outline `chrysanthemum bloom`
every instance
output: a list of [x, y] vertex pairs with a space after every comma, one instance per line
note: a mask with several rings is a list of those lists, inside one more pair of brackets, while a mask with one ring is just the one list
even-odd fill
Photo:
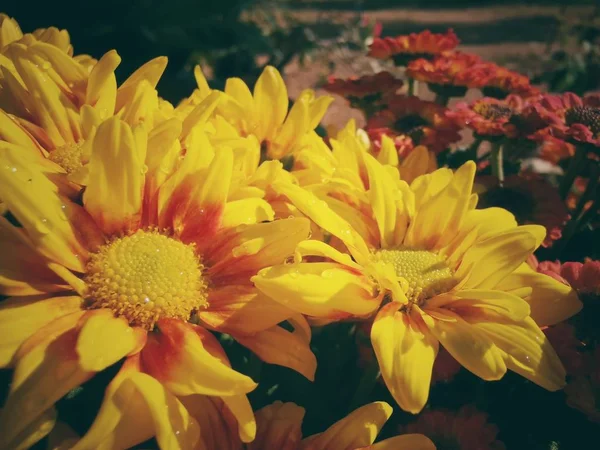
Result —
[[55, 163], [57, 170], [65, 171], [71, 180], [83, 184], [87, 175], [84, 167], [89, 160], [91, 142], [97, 127], [102, 120], [115, 115], [132, 125], [144, 121], [151, 128], [160, 114], [159, 101], [155, 87], [166, 65], [166, 58], [158, 58], [147, 63], [134, 72], [118, 89], [114, 72], [121, 60], [115, 51], [108, 52], [93, 67], [89, 72], [77, 61], [50, 44], [38, 42], [27, 46], [17, 43], [11, 43], [5, 53], [14, 66], [14, 74], [4, 71], [5, 79], [0, 81], [0, 104], [5, 111], [0, 110], [0, 140], [20, 147], [34, 158], [41, 156]]
[[73, 56], [73, 48], [70, 42], [70, 36], [66, 30], [60, 30], [54, 27], [44, 28], [38, 29], [31, 33], [23, 34], [17, 21], [13, 18], [11, 18], [5, 14], [0, 13], [0, 66], [7, 68], [11, 68], [10, 64], [3, 56], [4, 51], [9, 44], [13, 42], [18, 42], [27, 45], [37, 42], [43, 42], [54, 46], [70, 56]]
[[222, 422], [212, 427], [211, 432], [204, 438], [205, 448], [209, 450], [312, 450], [393, 450], [436, 450], [429, 439], [420, 434], [399, 435], [373, 444], [383, 426], [392, 414], [392, 408], [386, 402], [374, 402], [360, 407], [319, 434], [303, 437], [301, 428], [305, 412], [304, 408], [290, 402], [284, 403], [277, 401], [256, 411], [257, 432], [255, 441], [244, 446], [239, 441], [235, 443], [230, 441], [232, 435], [231, 422]]
[[19, 25], [17, 21], [10, 17], [5, 14], [0, 13], [0, 51], [10, 43], [18, 40], [22, 38], [23, 34]]
[[[369, 186], [365, 196], [370, 203], [353, 203], [348, 189], [340, 187], [339, 192], [349, 192], [343, 218], [308, 193], [292, 186], [281, 187], [280, 191], [311, 219], [345, 247], [309, 240], [298, 244], [295, 264], [279, 265], [262, 270], [252, 279], [260, 291], [308, 316], [318, 317], [322, 320], [365, 319], [375, 316], [371, 337], [383, 377], [391, 393], [403, 409], [417, 414], [427, 402], [432, 368], [440, 342], [462, 366], [485, 380], [500, 380], [509, 368], [550, 391], [564, 386], [564, 368], [539, 327], [561, 322], [577, 312], [582, 306], [574, 290], [551, 278], [537, 273], [526, 264], [526, 260], [544, 240], [545, 232], [542, 226], [518, 226], [512, 214], [500, 208], [475, 209], [477, 198], [472, 192], [475, 164], [469, 161], [454, 173], [446, 168], [415, 179], [410, 186], [394, 179], [394, 175], [367, 153], [364, 157]], [[322, 262], [302, 262], [304, 256], [323, 257]]]
[[[240, 78], [231, 78], [227, 80], [224, 92], [216, 112], [220, 117], [222, 130], [229, 123], [229, 136], [254, 136], [261, 145], [263, 152], [263, 159], [282, 159], [312, 145], [312, 141], [317, 137], [315, 130], [333, 99], [329, 96], [316, 97], [314, 91], [309, 89], [302, 91], [288, 112], [289, 102], [287, 90], [284, 81], [276, 68], [267, 66], [258, 79], [252, 92]], [[198, 67], [195, 73], [199, 88], [192, 98], [185, 100], [178, 109], [188, 110], [191, 105], [204, 99], [211, 91], [200, 69]]]
[[600, 146], [600, 109], [599, 107], [588, 104], [590, 98], [582, 98], [573, 93], [568, 92], [563, 94], [549, 94], [542, 96], [540, 100], [532, 104], [530, 113], [536, 116], [546, 123], [548, 134], [560, 139], [572, 139], [579, 142], [590, 144], [596, 146]]
[[476, 179], [477, 191], [480, 199], [480, 207], [500, 207], [508, 210], [514, 214], [519, 224], [540, 224], [546, 228], [546, 237], [542, 243], [543, 247], [551, 247], [554, 242], [562, 237], [562, 231], [570, 218], [569, 212], [556, 187], [539, 174], [527, 172], [516, 175], [511, 175], [505, 178], [502, 186], [500, 186], [497, 178], [492, 176], [481, 176]]
[[461, 102], [454, 106], [446, 115], [457, 122], [458, 126], [471, 128], [476, 134], [482, 137], [491, 137], [500, 136], [515, 137], [519, 134], [519, 130], [511, 119], [516, 115], [520, 113], [524, 105], [524, 100], [520, 97], [512, 95], [503, 100], [499, 100], [494, 98], [486, 97], [477, 100], [471, 103]]
[[403, 432], [416, 433], [421, 433], [430, 438], [436, 446], [441, 449], [451, 448], [458, 450], [504, 450], [505, 446], [497, 437], [499, 430], [497, 426], [488, 422], [487, 414], [478, 410], [473, 406], [463, 406], [459, 411], [442, 410], [430, 410], [423, 412], [415, 422], [403, 427]]
[[488, 72], [480, 68], [482, 61], [477, 55], [458, 52], [454, 52], [447, 55], [437, 57], [431, 61], [423, 58], [410, 62], [407, 68], [407, 76], [416, 80], [426, 82], [431, 90], [435, 93], [444, 97], [459, 97], [464, 96], [469, 88], [479, 88], [485, 85], [490, 75]]
[[367, 116], [378, 109], [382, 101], [386, 95], [393, 94], [404, 85], [403, 81], [384, 71], [373, 75], [367, 75], [345, 79], [330, 77], [327, 83], [323, 88], [328, 92], [339, 95], [347, 99], [352, 107], [363, 110]]
[[372, 41], [368, 55], [380, 59], [387, 59], [392, 57], [396, 65], [401, 66], [405, 66], [412, 60], [419, 58], [431, 58], [437, 55], [446, 53], [457, 47], [459, 40], [453, 30], [449, 29], [446, 33], [432, 33], [429, 29], [419, 33], [412, 33], [408, 35], [402, 35], [394, 37], [377, 38]]
[[417, 97], [396, 95], [388, 100], [388, 107], [367, 120], [366, 130], [377, 129], [389, 129], [397, 135], [405, 135], [410, 137], [415, 145], [424, 145], [432, 151], [437, 153], [445, 149], [452, 143], [460, 140], [458, 129], [453, 120], [446, 117], [447, 108], [432, 102], [422, 100]]
[[524, 98], [528, 98], [540, 94], [540, 90], [531, 85], [529, 78], [522, 74], [515, 72], [491, 62], [486, 62], [480, 65], [480, 69], [489, 74], [482, 89], [483, 94], [487, 96], [502, 99], [506, 98], [509, 94], [514, 94]]
[[[179, 165], [169, 170], [168, 157], [178, 134], [153, 130], [148, 134], [144, 124], [133, 128], [114, 116], [99, 126], [92, 144], [88, 180], [80, 205], [58, 194], [58, 189], [31, 160], [22, 158], [22, 148], [3, 148], [3, 164], [0, 173], [0, 195], [19, 228], [4, 218], [0, 221], [3, 256], [0, 260], [0, 294], [10, 296], [0, 304], [0, 327], [3, 331], [0, 365], [15, 368], [10, 393], [0, 416], [0, 448], [15, 448], [40, 439], [53, 426], [55, 402], [100, 371], [123, 360], [119, 373], [110, 383], [96, 422], [80, 444], [82, 448], [126, 448], [155, 436], [162, 448], [193, 448], [199, 438], [198, 421], [187, 410], [197, 396], [206, 395], [221, 399], [238, 421], [242, 441], [252, 440], [255, 429], [253, 414], [245, 396], [256, 384], [248, 377], [231, 369], [224, 351], [209, 330], [227, 332], [267, 362], [289, 366], [312, 378], [317, 363], [308, 346], [310, 331], [303, 318], [258, 292], [249, 280], [259, 269], [286, 260], [297, 243], [309, 235], [309, 220], [300, 217], [265, 223], [250, 222], [245, 202], [228, 198], [234, 170], [232, 150], [215, 152], [208, 146], [189, 149]], [[277, 325], [286, 319], [296, 331], [290, 332]], [[155, 186], [155, 195], [147, 196], [147, 184]], [[156, 169], [167, 170], [167, 176], [159, 177]]]

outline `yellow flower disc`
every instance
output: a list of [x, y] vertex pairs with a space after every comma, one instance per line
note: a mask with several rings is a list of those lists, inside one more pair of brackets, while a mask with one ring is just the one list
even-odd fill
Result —
[[82, 161], [82, 148], [80, 143], [69, 143], [52, 150], [49, 154], [49, 159], [64, 169], [69, 175], [83, 166]]
[[206, 304], [207, 285], [202, 275], [203, 266], [192, 245], [188, 245], [154, 230], [139, 230], [133, 234], [118, 238], [100, 248], [91, 258], [87, 266], [85, 280], [89, 288], [89, 299], [92, 308], [110, 308], [119, 316], [127, 318], [131, 324], [151, 329], [159, 318], [176, 318], [187, 320], [193, 312]]

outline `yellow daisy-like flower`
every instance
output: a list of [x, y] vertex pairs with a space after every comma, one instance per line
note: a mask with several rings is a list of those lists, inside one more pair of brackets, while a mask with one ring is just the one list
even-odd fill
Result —
[[50, 44], [56, 47], [62, 51], [72, 56], [73, 52], [73, 48], [70, 42], [70, 38], [69, 33], [65, 30], [60, 30], [54, 27], [37, 29], [32, 33], [23, 34], [18, 22], [14, 19], [0, 12], [0, 67], [5, 62], [2, 57], [3, 52], [10, 43], [17, 42], [27, 45], [36, 42], [42, 42]]
[[[49, 432], [55, 420], [54, 402], [110, 365], [125, 360], [108, 387], [96, 421], [75, 448], [126, 448], [155, 436], [161, 448], [193, 448], [205, 432], [189, 409], [201, 395], [216, 398], [237, 421], [242, 442], [253, 440], [256, 422], [245, 394], [257, 386], [250, 378], [231, 369], [224, 351], [209, 330], [225, 331], [265, 361], [293, 368], [312, 380], [317, 362], [309, 347], [310, 330], [302, 316], [268, 298], [254, 287], [249, 278], [261, 269], [285, 260], [309, 233], [309, 220], [300, 217], [247, 225], [243, 201], [230, 201], [229, 192], [234, 169], [232, 150], [189, 147], [182, 161], [165, 176], [161, 169], [169, 167], [170, 149], [178, 147], [177, 134], [162, 125], [148, 133], [144, 124], [134, 127], [113, 116], [99, 125], [92, 142], [87, 185], [78, 204], [61, 195], [56, 184], [49, 180], [38, 163], [22, 157], [24, 150], [16, 145], [3, 148], [0, 172], [0, 196], [19, 227], [1, 217], [0, 295], [11, 296], [0, 304], [0, 366], [15, 368], [8, 398], [0, 414], [0, 448], [28, 447]], [[287, 320], [294, 332], [277, 325]]]
[[[228, 132], [230, 137], [238, 136], [243, 137], [252, 136], [256, 138], [261, 146], [263, 159], [279, 160], [310, 146], [316, 134], [314, 130], [320, 122], [333, 98], [329, 96], [316, 97], [314, 91], [307, 89], [301, 93], [288, 112], [289, 104], [287, 89], [279, 71], [273, 67], [267, 66], [259, 77], [252, 93], [246, 84], [239, 78], [231, 78], [227, 80], [223, 97], [216, 111], [223, 121], [230, 125], [226, 131], [223, 123], [221, 129]], [[205, 99], [212, 91], [198, 66], [195, 71], [198, 88], [191, 97], [183, 101], [177, 108], [179, 113], [186, 114], [192, 106]]]
[[3, 70], [4, 77], [0, 79], [0, 111], [0, 144], [18, 145], [24, 149], [35, 159], [41, 155], [56, 164], [56, 171], [64, 171], [70, 175], [69, 179], [80, 184], [85, 184], [87, 172], [84, 166], [89, 162], [91, 143], [96, 129], [102, 120], [115, 115], [132, 125], [145, 121], [149, 128], [164, 119], [155, 87], [166, 66], [167, 58], [158, 58], [149, 62], [138, 69], [118, 89], [114, 72], [121, 59], [114, 50], [107, 53], [89, 69], [57, 47], [43, 42], [36, 42], [26, 45], [15, 41], [5, 49], [4, 54], [12, 66], [12, 70]]
[[[427, 402], [432, 368], [440, 343], [462, 365], [484, 380], [499, 380], [509, 368], [550, 391], [564, 386], [565, 369], [539, 328], [567, 319], [582, 307], [574, 290], [550, 278], [534, 272], [525, 262], [542, 242], [545, 234], [543, 227], [532, 225], [518, 227], [512, 214], [500, 208], [476, 209], [477, 196], [472, 193], [475, 164], [469, 161], [454, 173], [448, 169], [440, 169], [430, 174], [416, 178], [410, 186], [394, 178], [393, 174], [369, 155], [363, 154], [369, 188], [366, 194], [369, 209], [346, 207], [344, 220], [314, 195], [294, 186], [280, 186], [280, 193], [287, 195], [298, 208], [332, 236], [330, 245], [312, 239], [298, 244], [296, 264], [280, 265], [262, 270], [253, 280], [259, 290], [285, 305], [307, 315], [326, 321], [357, 318], [374, 319], [371, 339], [383, 378], [391, 393], [404, 410], [417, 414]], [[308, 255], [312, 262], [301, 262]]]

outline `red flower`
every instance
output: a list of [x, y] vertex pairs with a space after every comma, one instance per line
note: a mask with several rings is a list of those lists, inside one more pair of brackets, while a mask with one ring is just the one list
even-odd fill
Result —
[[381, 143], [383, 135], [390, 137], [394, 142], [400, 158], [406, 157], [415, 147], [415, 145], [411, 137], [397, 132], [389, 128], [381, 127], [383, 128], [371, 128], [366, 130], [372, 145], [374, 154], [378, 154], [381, 148]]
[[480, 194], [480, 207], [501, 207], [509, 210], [514, 214], [519, 224], [539, 224], [544, 226], [548, 232], [542, 246], [547, 247], [552, 246], [553, 242], [561, 238], [563, 229], [570, 217], [567, 209], [556, 188], [540, 175], [535, 173], [526, 172], [519, 175], [506, 176], [502, 188], [498, 184], [498, 180], [491, 176], [484, 176], [478, 177], [477, 183], [483, 187], [484, 192]]
[[577, 337], [575, 333], [575, 328], [571, 325], [567, 323], [559, 323], [559, 324], [546, 328], [544, 332], [552, 345], [564, 366], [569, 376], [585, 375], [588, 371], [588, 365], [585, 356], [581, 351], [584, 345]]
[[578, 262], [567, 262], [563, 263], [546, 261], [539, 263], [537, 271], [553, 276], [551, 274], [557, 275], [567, 282], [581, 294], [589, 294], [600, 295], [600, 261], [587, 259], [584, 263]]
[[416, 421], [404, 427], [402, 431], [406, 433], [420, 433], [430, 438], [439, 449], [451, 448], [458, 450], [505, 450], [504, 444], [496, 439], [499, 431], [496, 425], [488, 423], [488, 415], [478, 410], [473, 405], [463, 406], [458, 412], [441, 409], [425, 411], [421, 413]]
[[447, 116], [455, 121], [458, 126], [462, 127], [466, 126], [474, 130], [475, 133], [482, 136], [500, 136], [505, 135], [509, 137], [516, 137], [519, 133], [519, 129], [511, 120], [514, 116], [519, 114], [523, 109], [525, 102], [520, 96], [511, 95], [504, 100], [487, 97], [482, 98], [470, 104], [463, 102], [457, 104], [453, 111], [448, 111]]
[[510, 70], [494, 63], [488, 62], [481, 66], [480, 70], [488, 72], [489, 76], [482, 90], [485, 95], [497, 98], [504, 98], [511, 94], [515, 94], [524, 98], [528, 98], [539, 94], [540, 90], [532, 86], [528, 77], [522, 74]]
[[394, 37], [376, 38], [370, 46], [369, 55], [376, 58], [383, 59], [394, 57], [396, 65], [405, 65], [410, 60], [422, 57], [427, 58], [447, 52], [454, 49], [458, 45], [459, 40], [451, 28], [444, 34], [435, 34], [428, 30], [418, 33], [412, 33], [408, 35], [402, 35]]
[[367, 75], [359, 77], [352, 77], [348, 79], [343, 79], [330, 77], [327, 83], [323, 88], [329, 92], [342, 96], [351, 100], [356, 99], [364, 99], [372, 101], [379, 101], [383, 95], [390, 92], [393, 93], [403, 86], [403, 81], [394, 77], [391, 73], [383, 71], [373, 75]]
[[438, 153], [448, 147], [450, 143], [460, 140], [457, 127], [454, 122], [446, 116], [447, 109], [432, 102], [425, 101], [413, 96], [403, 96], [397, 95], [389, 98], [387, 109], [379, 112], [367, 121], [366, 130], [372, 135], [377, 134], [373, 130], [386, 129], [386, 133], [392, 137], [403, 135], [410, 137], [415, 145], [424, 145], [434, 152]]
[[433, 366], [431, 383], [434, 384], [440, 382], [448, 382], [452, 380], [461, 369], [461, 365], [447, 350], [440, 346], [439, 351]]

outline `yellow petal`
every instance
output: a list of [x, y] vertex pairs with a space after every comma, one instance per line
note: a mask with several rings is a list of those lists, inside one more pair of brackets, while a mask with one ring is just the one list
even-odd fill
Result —
[[117, 101], [116, 110], [120, 110], [123, 106], [130, 98], [137, 85], [144, 81], [146, 81], [155, 89], [167, 65], [168, 58], [163, 56], [152, 59], [140, 67], [119, 87]]
[[397, 310], [402, 306], [397, 303], [389, 303], [380, 310], [373, 324], [371, 335], [371, 339], [383, 378], [391, 394], [403, 410], [416, 414], [422, 410], [428, 400], [433, 364], [438, 352], [438, 342], [423, 326], [403, 312]]
[[317, 317], [338, 318], [345, 318], [351, 316], [364, 316], [370, 314], [378, 307], [380, 299], [374, 292], [375, 287], [366, 276], [340, 264], [330, 263], [301, 263], [275, 266], [262, 270], [251, 279], [259, 290], [284, 305], [303, 314]]
[[223, 362], [224, 353], [215, 337], [203, 328], [174, 319], [163, 319], [158, 322], [158, 331], [148, 335], [147, 343], [141, 353], [141, 359], [146, 373], [150, 374], [176, 395], [186, 395], [197, 394], [228, 396], [248, 393], [257, 386], [249, 377], [235, 371]]
[[503, 377], [507, 369], [502, 352], [489, 337], [456, 314], [444, 309], [432, 310], [424, 310], [428, 313], [435, 312], [437, 318], [423, 316], [431, 332], [451, 355], [462, 365], [474, 374], [487, 381], [497, 380]]
[[[228, 78], [226, 82], [224, 92], [229, 96], [234, 99], [247, 114], [252, 113], [254, 108], [254, 100], [252, 94], [244, 81], [239, 78]], [[254, 118], [250, 117], [248, 118], [251, 120]], [[287, 110], [287, 103], [286, 108]]]
[[256, 439], [247, 446], [248, 450], [262, 450], [267, 449], [290, 450], [297, 450], [302, 438], [302, 434], [301, 427], [305, 412], [305, 409], [293, 403], [283, 403], [280, 401], [276, 401], [262, 408], [256, 412], [257, 432]]
[[118, 110], [120, 118], [126, 123], [133, 126], [147, 121], [152, 127], [153, 121], [152, 122], [153, 114], [159, 109], [159, 100], [157, 92], [148, 81], [143, 80], [133, 88], [131, 93], [131, 97], [122, 108]]
[[[88, 77], [85, 69], [70, 56], [55, 46], [44, 42], [37, 42], [29, 47], [29, 51], [33, 58], [39, 57], [42, 68], [49, 63], [50, 67], [47, 68], [47, 72], [60, 87], [64, 90], [77, 90], [84, 87]], [[56, 77], [51, 76], [55, 73]]]
[[190, 112], [183, 122], [181, 136], [182, 140], [186, 138], [195, 127], [203, 128], [217, 107], [221, 98], [221, 95], [215, 91], [208, 96]]
[[81, 367], [85, 370], [94, 371], [100, 371], [115, 363], [125, 356], [141, 349], [144, 345], [146, 338], [145, 330], [130, 326], [124, 318], [115, 318], [112, 310], [104, 309], [88, 311], [82, 320], [76, 347]]
[[282, 263], [293, 254], [297, 244], [308, 237], [310, 229], [310, 223], [305, 217], [284, 219], [241, 227], [237, 233], [225, 236], [226, 243], [216, 242], [216, 250], [208, 249], [205, 253], [205, 258], [210, 263], [209, 278], [218, 285], [223, 285], [222, 278], [229, 280], [237, 278], [241, 285], [263, 268]]
[[[429, 249], [438, 248], [451, 240], [460, 228], [465, 214], [468, 210], [469, 200], [476, 168], [473, 161], [466, 163], [457, 170], [449, 184], [442, 190], [427, 200], [422, 202], [416, 215], [411, 222], [406, 235], [405, 245]], [[441, 215], [440, 211], [445, 211]]]
[[54, 407], [51, 407], [40, 415], [18, 435], [14, 437], [14, 439], [3, 448], [14, 450], [24, 450], [32, 448], [36, 443], [48, 435], [53, 428], [56, 422], [56, 411]]
[[271, 66], [267, 66], [258, 79], [254, 88], [254, 94], [255, 114], [260, 118], [259, 129], [255, 134], [262, 140], [269, 136], [272, 136], [277, 128], [283, 123], [288, 111], [288, 96], [285, 84], [278, 70]]
[[253, 351], [259, 358], [265, 362], [286, 367], [296, 371], [304, 376], [311, 381], [314, 381], [314, 377], [317, 365], [316, 357], [312, 352], [308, 343], [300, 333], [288, 331], [278, 325], [271, 328], [251, 335], [233, 335], [239, 343]]
[[377, 156], [377, 160], [382, 164], [390, 165], [396, 167], [399, 163], [398, 152], [392, 139], [388, 135], [383, 135], [381, 143], [381, 150]]
[[33, 297], [22, 297], [5, 299], [0, 304], [0, 328], [3, 334], [3, 338], [0, 344], [0, 366], [5, 367], [10, 365], [17, 350], [22, 343], [42, 327], [61, 317], [80, 310], [83, 299], [77, 296], [64, 296], [58, 297], [37, 296]]
[[31, 135], [6, 113], [0, 108], [0, 139], [23, 148], [23, 151], [30, 153], [33, 157], [39, 156], [44, 154], [44, 151], [37, 142]]
[[47, 450], [68, 450], [74, 447], [80, 437], [70, 426], [63, 422], [58, 422], [54, 427], [48, 436]]
[[340, 252], [322, 241], [310, 240], [305, 240], [296, 245], [296, 254], [301, 257], [310, 256], [317, 256], [330, 259], [335, 262], [339, 263], [357, 270], [361, 270], [361, 266], [355, 263], [349, 255]]
[[503, 322], [472, 321], [472, 326], [484, 333], [502, 350], [506, 353], [505, 359], [507, 367], [535, 383], [551, 391], [559, 390], [564, 387], [566, 374], [561, 362], [545, 335], [530, 317], [518, 322], [501, 321]]
[[293, 105], [283, 125], [277, 135], [269, 141], [268, 153], [268, 157], [272, 159], [280, 159], [290, 152], [293, 143], [309, 130], [310, 122], [308, 101], [300, 98]]
[[519, 227], [506, 231], [474, 244], [465, 254], [456, 275], [457, 279], [464, 280], [460, 283], [466, 288], [488, 289], [493, 288], [522, 264], [535, 250], [537, 241], [535, 236], [530, 232], [528, 227]]
[[65, 214], [64, 207], [69, 201], [60, 197], [57, 186], [53, 183], [36, 167], [11, 150], [5, 148], [2, 154], [3, 164], [0, 170], [0, 197], [8, 209], [17, 219], [27, 233], [28, 238], [39, 252], [48, 258], [76, 271], [82, 272], [87, 252], [81, 245], [77, 239], [73, 227]]
[[94, 107], [102, 119], [106, 119], [115, 112], [117, 88], [116, 78], [114, 72], [117, 67], [120, 63], [121, 59], [115, 50], [111, 50], [102, 56], [102, 57], [94, 67], [90, 73], [86, 92], [86, 103]]
[[386, 439], [371, 446], [355, 450], [436, 450], [435, 446], [431, 440], [425, 436], [420, 434], [407, 434]]
[[117, 118], [113, 117], [102, 123], [98, 129], [93, 144], [93, 149], [89, 166], [89, 182], [83, 196], [83, 202], [86, 209], [106, 234], [112, 234], [135, 229], [139, 223], [141, 210], [144, 181], [144, 162], [137, 151], [133, 133], [129, 126]]
[[239, 427], [239, 436], [242, 442], [250, 442], [255, 439], [257, 428], [254, 413], [246, 395], [238, 395], [236, 396], [225, 396], [221, 397], [227, 407], [235, 417]]
[[500, 289], [522, 298], [529, 303], [531, 310], [530, 317], [541, 327], [552, 325], [566, 320], [579, 312], [583, 306], [574, 289], [546, 275], [536, 272], [524, 262], [519, 268], [502, 280], [495, 288]]
[[257, 198], [233, 201], [226, 203], [223, 213], [222, 224], [223, 228], [232, 228], [244, 224], [248, 225], [268, 221], [274, 220], [274, 213], [272, 207], [264, 199]]
[[202, 97], [206, 97], [210, 92], [211, 90], [205, 77], [200, 66], [196, 65], [194, 68], [194, 76], [199, 90]]
[[329, 448], [350, 449], [354, 449], [371, 445], [393, 412], [393, 408], [388, 404], [384, 402], [373, 402], [357, 409], [344, 418], [340, 420], [330, 427], [316, 438], [311, 440], [309, 444], [301, 446], [302, 450], [313, 450]]
[[74, 328], [82, 313], [77, 312], [57, 319], [45, 326], [23, 343], [15, 357], [16, 364], [9, 395], [0, 416], [0, 429], [4, 431], [0, 436], [0, 448], [5, 448], [8, 442], [20, 445], [13, 440], [36, 420], [57, 401], [72, 389], [89, 379], [94, 374], [83, 370], [79, 367], [75, 346], [77, 332]]

